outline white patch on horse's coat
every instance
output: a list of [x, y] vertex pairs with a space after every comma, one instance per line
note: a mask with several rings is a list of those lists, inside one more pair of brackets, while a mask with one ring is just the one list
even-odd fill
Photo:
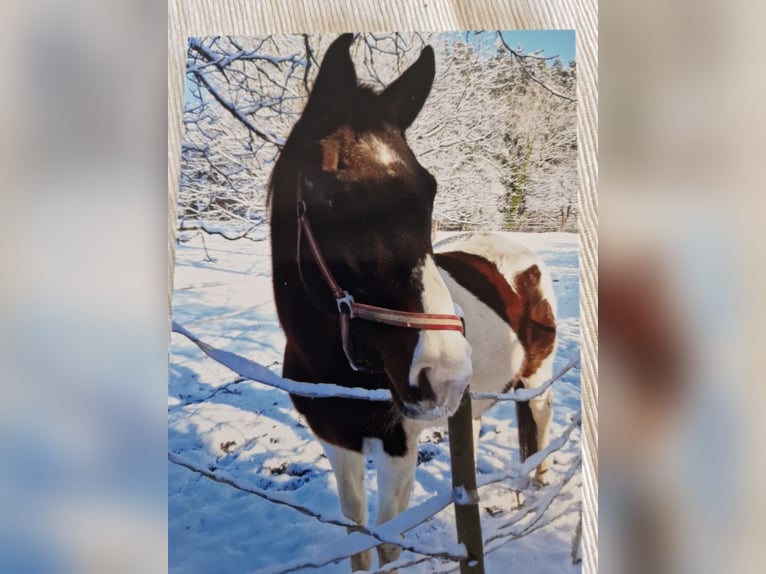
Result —
[[[364, 454], [343, 448], [320, 440], [322, 446], [331, 465], [335, 478], [341, 509], [345, 517], [365, 527], [367, 519], [367, 511], [365, 481], [365, 464], [366, 460]], [[350, 560], [352, 571], [363, 570], [369, 570], [372, 564], [372, 554], [369, 550], [353, 555]], [[352, 532], [355, 528], [349, 527], [347, 531]]]
[[[375, 520], [376, 525], [383, 524], [407, 509], [414, 486], [415, 476], [415, 469], [417, 462], [417, 439], [419, 431], [411, 432], [405, 431], [407, 438], [406, 453], [402, 456], [392, 456], [386, 453], [381, 440], [376, 438], [366, 438], [363, 442], [363, 449], [366, 454], [373, 458], [377, 472], [378, 505]], [[381, 565], [398, 559], [402, 548], [389, 544], [384, 544], [378, 547], [379, 561]]]
[[398, 162], [402, 161], [398, 154], [395, 151], [379, 138], [373, 135], [369, 135], [366, 139], [365, 143], [368, 145], [372, 155], [378, 162], [387, 167], [391, 166]]
[[[422, 413], [419, 418], [429, 420], [452, 414], [459, 404], [460, 398], [470, 379], [472, 371], [471, 354], [471, 347], [459, 331], [421, 330], [414, 352], [409, 374], [409, 385], [417, 387], [420, 373], [423, 369], [428, 369], [428, 379], [436, 398], [432, 404], [422, 405]], [[424, 313], [433, 314], [454, 314], [455, 305], [430, 253], [425, 258], [421, 266], [412, 274], [422, 282], [422, 302]]]
[[377, 471], [378, 501], [378, 508], [375, 521], [376, 525], [384, 523], [406, 509], [414, 486], [414, 472], [417, 460], [417, 434], [408, 434], [408, 441], [407, 450], [404, 456], [391, 456], [384, 451], [382, 441], [376, 438], [364, 438], [364, 452], [374, 460]]
[[329, 461], [336, 479], [338, 493], [343, 514], [348, 518], [360, 524], [365, 525], [367, 521], [366, 493], [364, 484], [365, 470], [365, 458], [364, 454], [346, 449], [320, 440], [322, 446]]

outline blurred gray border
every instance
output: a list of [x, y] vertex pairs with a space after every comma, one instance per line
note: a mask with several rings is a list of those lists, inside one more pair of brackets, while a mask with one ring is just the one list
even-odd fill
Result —
[[596, 0], [530, 0], [508, 1], [478, 0], [298, 0], [168, 0], [168, 310], [171, 301], [174, 254], [174, 206], [179, 174], [180, 135], [186, 38], [190, 36], [229, 35], [252, 35], [268, 33], [417, 30], [536, 29], [575, 29], [577, 33], [579, 173], [581, 259], [581, 307], [583, 332], [582, 371], [584, 496], [583, 571], [589, 574], [598, 572], [598, 496], [597, 327], [598, 249], [597, 222], [598, 200], [596, 191], [598, 173], [597, 158], [598, 7]]

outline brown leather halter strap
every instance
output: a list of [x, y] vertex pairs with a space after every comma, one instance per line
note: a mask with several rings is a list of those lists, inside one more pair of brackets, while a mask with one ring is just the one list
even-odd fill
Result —
[[390, 309], [356, 302], [353, 297], [337, 283], [325, 259], [314, 235], [307, 214], [306, 205], [301, 196], [300, 182], [297, 209], [297, 218], [298, 222], [296, 260], [302, 281], [306, 286], [301, 267], [301, 247], [304, 236], [314, 260], [325, 282], [335, 298], [340, 320], [341, 335], [343, 348], [350, 365], [355, 370], [367, 370], [354, 359], [349, 333], [349, 319], [361, 319], [393, 326], [414, 329], [464, 331], [463, 319], [457, 315], [408, 312]]

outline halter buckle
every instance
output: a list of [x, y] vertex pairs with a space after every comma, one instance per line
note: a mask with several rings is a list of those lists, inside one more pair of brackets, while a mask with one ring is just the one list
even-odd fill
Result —
[[355, 314], [353, 309], [354, 299], [348, 292], [344, 290], [343, 293], [344, 293], [343, 297], [337, 298], [336, 302], [339, 313], [344, 314], [349, 316], [349, 318], [354, 318]]

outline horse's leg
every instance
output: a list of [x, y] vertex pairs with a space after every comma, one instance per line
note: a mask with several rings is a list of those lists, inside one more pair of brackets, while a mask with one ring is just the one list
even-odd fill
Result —
[[[366, 525], [367, 519], [367, 513], [365, 483], [365, 457], [363, 453], [357, 452], [320, 441], [324, 449], [335, 475], [341, 508], [344, 516], [362, 526]], [[369, 570], [371, 563], [371, 551], [367, 550], [351, 557], [351, 571], [364, 570]], [[349, 527], [348, 533], [358, 530], [357, 528]]]
[[[376, 525], [383, 524], [407, 509], [414, 485], [415, 469], [417, 461], [417, 442], [416, 437], [410, 437], [408, 441], [407, 450], [404, 456], [391, 456], [381, 450], [377, 454], [376, 458], [378, 489], [378, 507], [376, 519]], [[391, 544], [382, 544], [377, 548], [380, 567], [399, 558], [401, 551], [401, 547]]]
[[[552, 398], [553, 392], [552, 388], [548, 388], [543, 394], [532, 399], [528, 402], [516, 402], [519, 427], [519, 440], [523, 460], [540, 450], [545, 449], [549, 443], [549, 427], [552, 416]], [[552, 354], [541, 363], [539, 370], [524, 381], [524, 386], [533, 389], [539, 386], [551, 378], [553, 371], [553, 356]], [[535, 480], [540, 483], [545, 482], [545, 475], [550, 467], [547, 458], [537, 466]]]
[[[552, 415], [552, 390], [550, 387], [542, 396], [534, 398], [529, 403], [532, 415], [535, 421], [537, 434], [536, 439], [538, 451], [547, 447], [549, 442], [549, 435], [548, 430]], [[547, 472], [549, 468], [549, 463], [547, 458], [537, 466], [535, 478], [537, 482], [541, 483], [545, 482]]]

